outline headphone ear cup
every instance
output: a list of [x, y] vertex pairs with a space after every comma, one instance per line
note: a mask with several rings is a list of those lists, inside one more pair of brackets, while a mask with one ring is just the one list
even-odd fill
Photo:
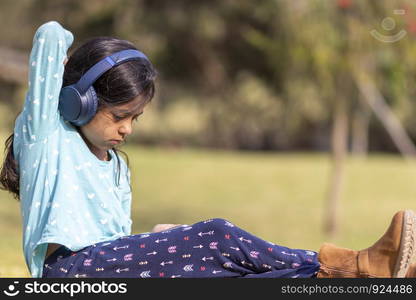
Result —
[[70, 85], [61, 89], [60, 95], [59, 96], [59, 100], [58, 109], [65, 120], [72, 122], [76, 120], [79, 116], [81, 112], [82, 108], [82, 97], [77, 89], [75, 85]]
[[96, 94], [95, 90], [93, 86], [90, 86], [86, 92], [85, 97], [85, 103], [84, 101], [83, 112], [82, 114], [83, 118], [82, 123], [85, 124], [89, 122], [95, 115], [97, 111], [98, 103], [98, 98]]

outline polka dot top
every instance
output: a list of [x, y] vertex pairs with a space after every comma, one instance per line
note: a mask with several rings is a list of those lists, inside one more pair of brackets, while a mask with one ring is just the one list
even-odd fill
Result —
[[47, 248], [47, 243], [56, 243], [64, 245], [70, 249], [76, 251], [98, 242], [110, 240], [131, 234], [131, 201], [130, 172], [125, 162], [121, 157], [117, 158], [114, 150], [108, 150], [111, 157], [110, 161], [101, 161], [92, 153], [74, 126], [63, 119], [58, 110], [59, 95], [62, 83], [66, 53], [73, 41], [73, 34], [61, 26], [58, 22], [51, 21], [39, 27], [35, 34], [29, 62], [29, 82], [23, 109], [16, 119], [14, 130], [14, 156], [18, 163], [20, 182], [21, 213], [23, 225], [23, 248], [26, 262], [32, 277], [41, 277], [43, 264]]

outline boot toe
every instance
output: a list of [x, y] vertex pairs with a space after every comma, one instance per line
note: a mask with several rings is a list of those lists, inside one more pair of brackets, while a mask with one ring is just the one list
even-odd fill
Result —
[[416, 217], [413, 211], [409, 210], [406, 210], [403, 217], [402, 232], [401, 236], [399, 253], [397, 259], [395, 269], [393, 273], [393, 277], [397, 277], [401, 278], [405, 277], [416, 254]]

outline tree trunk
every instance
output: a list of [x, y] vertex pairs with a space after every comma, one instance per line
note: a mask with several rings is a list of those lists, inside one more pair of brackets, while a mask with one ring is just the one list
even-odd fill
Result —
[[360, 157], [366, 157], [368, 153], [368, 145], [369, 125], [371, 116], [371, 112], [368, 106], [364, 104], [360, 102], [352, 117], [352, 130], [351, 134], [352, 138], [351, 145], [351, 152], [353, 156]]
[[325, 233], [327, 233], [330, 237], [334, 237], [334, 236], [338, 230], [338, 224], [339, 204], [342, 192], [342, 188], [344, 180], [344, 162], [347, 150], [348, 123], [347, 103], [345, 97], [341, 97], [334, 102], [334, 115], [331, 142], [331, 155], [332, 167], [328, 197], [327, 214], [324, 226]]
[[353, 71], [353, 75], [356, 85], [363, 96], [362, 98], [369, 106], [383, 125], [391, 137], [398, 149], [405, 158], [414, 158], [416, 155], [416, 148], [415, 146], [398, 119], [388, 105], [380, 92], [377, 88], [372, 79], [364, 72], [357, 71], [360, 69], [356, 69]]

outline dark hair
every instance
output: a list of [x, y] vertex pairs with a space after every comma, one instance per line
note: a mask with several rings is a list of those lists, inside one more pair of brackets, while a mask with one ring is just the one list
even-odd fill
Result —
[[[138, 59], [125, 62], [111, 69], [103, 74], [93, 85], [98, 98], [98, 109], [108, 106], [116, 106], [124, 104], [140, 96], [143, 107], [154, 97], [155, 87], [154, 83], [156, 76], [156, 72], [149, 60], [143, 59]], [[103, 58], [121, 50], [133, 49], [138, 50], [135, 46], [128, 41], [110, 37], [97, 37], [88, 40], [79, 47], [70, 55], [66, 64], [63, 79], [63, 86], [65, 86], [76, 83], [86, 71]], [[15, 199], [20, 200], [19, 189], [19, 173], [17, 163], [13, 154], [13, 143], [14, 133], [7, 138], [5, 145], [5, 152], [7, 152], [0, 173], [0, 188], [8, 191], [12, 193]], [[129, 162], [127, 154], [119, 149], [113, 148], [118, 161], [118, 174], [120, 179], [120, 161], [117, 153], [120, 152], [127, 158], [127, 166], [129, 166]]]
[[12, 134], [6, 139], [5, 146], [5, 153], [6, 153], [3, 164], [1, 169], [0, 178], [0, 188], [8, 191], [12, 194], [14, 198], [18, 200], [20, 199], [19, 190], [19, 174], [18, 169], [17, 162], [14, 158], [13, 151], [13, 144], [14, 134]]
[[[121, 105], [130, 101], [137, 96], [141, 96], [145, 104], [153, 98], [155, 89], [154, 84], [154, 80], [156, 76], [156, 72], [150, 62], [146, 59], [130, 60], [112, 68], [102, 75], [93, 85], [99, 99], [99, 108], [104, 105], [111, 106]], [[99, 37], [88, 40], [71, 54], [65, 67], [63, 78], [63, 86], [65, 86], [76, 83], [86, 71], [103, 58], [121, 50], [133, 49], [137, 50], [133, 44], [128, 41], [109, 37]]]

